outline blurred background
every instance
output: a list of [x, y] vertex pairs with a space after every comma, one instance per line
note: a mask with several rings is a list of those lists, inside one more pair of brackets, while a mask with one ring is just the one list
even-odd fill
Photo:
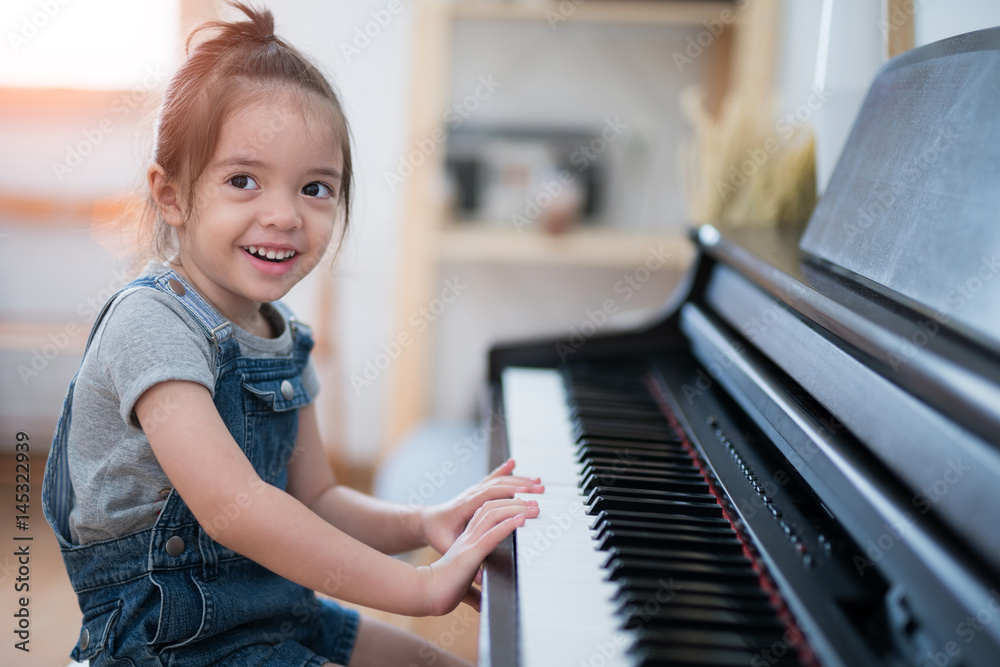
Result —
[[[685, 233], [695, 222], [778, 227], [797, 234], [823, 188], [868, 84], [885, 58], [917, 45], [1000, 23], [1000, 7], [991, 0], [662, 1], [564, 0], [353, 0], [259, 0], [274, 11], [280, 35], [313, 57], [341, 93], [353, 134], [357, 187], [351, 227], [335, 265], [318, 268], [286, 298], [316, 333], [323, 435], [331, 461], [343, 481], [401, 502], [433, 502], [449, 497], [485, 474], [488, 416], [479, 411], [489, 346], [495, 341], [548, 336], [584, 341], [598, 331], [634, 325], [654, 315], [693, 258]], [[66, 387], [78, 367], [90, 325], [104, 301], [131, 279], [127, 221], [120, 220], [147, 167], [152, 115], [164, 86], [182, 58], [185, 33], [202, 19], [233, 16], [231, 10], [212, 0], [4, 0], [0, 13], [0, 453], [4, 454], [3, 489], [12, 486], [14, 433], [30, 434], [33, 494], [40, 490], [44, 459]], [[37, 501], [31, 507], [31, 530], [47, 560], [37, 560], [33, 654], [10, 653], [9, 636], [0, 650], [2, 664], [62, 665], [78, 631], [79, 614]], [[411, 627], [474, 657], [476, 616], [467, 609], [444, 625]], [[11, 561], [0, 558], [4, 605], [11, 599]], [[3, 516], [0, 534], [9, 546], [12, 518]]]

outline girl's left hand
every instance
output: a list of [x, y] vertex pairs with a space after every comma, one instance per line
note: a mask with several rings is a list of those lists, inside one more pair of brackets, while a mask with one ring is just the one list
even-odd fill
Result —
[[544, 488], [539, 478], [530, 478], [510, 475], [516, 464], [513, 459], [509, 459], [478, 483], [452, 500], [442, 504], [424, 507], [421, 511], [421, 523], [424, 542], [443, 555], [448, 550], [465, 529], [475, 512], [488, 501], [509, 498], [513, 498], [515, 493], [544, 493]]

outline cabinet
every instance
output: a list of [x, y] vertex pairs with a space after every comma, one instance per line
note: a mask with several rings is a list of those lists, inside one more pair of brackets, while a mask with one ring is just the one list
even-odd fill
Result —
[[[682, 270], [693, 254], [686, 239], [676, 145], [687, 129], [676, 100], [682, 88], [693, 82], [703, 85], [706, 108], [717, 111], [727, 90], [737, 86], [770, 91], [777, 1], [743, 2], [567, 0], [465, 1], [430, 0], [419, 3], [413, 64], [415, 71], [410, 141], [396, 174], [386, 180], [406, 190], [396, 318], [400, 332], [440, 291], [441, 267], [454, 264], [501, 267], [514, 272], [526, 267], [625, 268], [640, 266], [651, 245], [669, 249], [674, 270]], [[485, 128], [536, 136], [541, 131], [592, 131], [594, 150], [608, 146], [604, 172], [604, 207], [592, 220], [580, 222], [561, 234], [547, 233], [530, 214], [532, 201], [528, 196], [523, 207], [490, 219], [481, 213], [471, 222], [455, 203], [455, 183], [448, 180], [449, 143], [461, 131]], [[394, 361], [388, 443], [394, 443], [428, 414], [433, 335], [407, 336], [408, 344]], [[609, 137], [608, 128], [623, 126], [629, 130]]]

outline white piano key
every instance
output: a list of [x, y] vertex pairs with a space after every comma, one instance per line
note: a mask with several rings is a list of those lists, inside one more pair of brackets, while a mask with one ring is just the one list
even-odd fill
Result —
[[510, 454], [517, 461], [516, 473], [541, 477], [547, 491], [543, 494], [524, 494], [520, 497], [539, 501], [540, 515], [515, 531], [520, 663], [521, 667], [623, 667], [633, 664], [625, 653], [632, 640], [628, 633], [620, 629], [611, 598], [616, 588], [605, 580], [601, 565], [606, 555], [597, 551], [590, 527], [593, 518], [585, 514], [584, 499], [577, 486], [580, 466], [573, 458], [572, 433], [561, 376], [553, 370], [509, 368], [503, 374], [505, 414]]

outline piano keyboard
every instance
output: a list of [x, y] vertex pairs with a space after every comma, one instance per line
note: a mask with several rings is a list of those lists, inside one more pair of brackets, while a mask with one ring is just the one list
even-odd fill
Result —
[[781, 640], [787, 629], [762, 585], [759, 574], [680, 433], [666, 418], [637, 373], [577, 364], [566, 371], [506, 368], [503, 378], [509, 449], [519, 473], [540, 476], [547, 490], [538, 500], [542, 514], [515, 532], [518, 609], [519, 664], [523, 667], [684, 666], [744, 666], [754, 664], [799, 665], [797, 651]]

